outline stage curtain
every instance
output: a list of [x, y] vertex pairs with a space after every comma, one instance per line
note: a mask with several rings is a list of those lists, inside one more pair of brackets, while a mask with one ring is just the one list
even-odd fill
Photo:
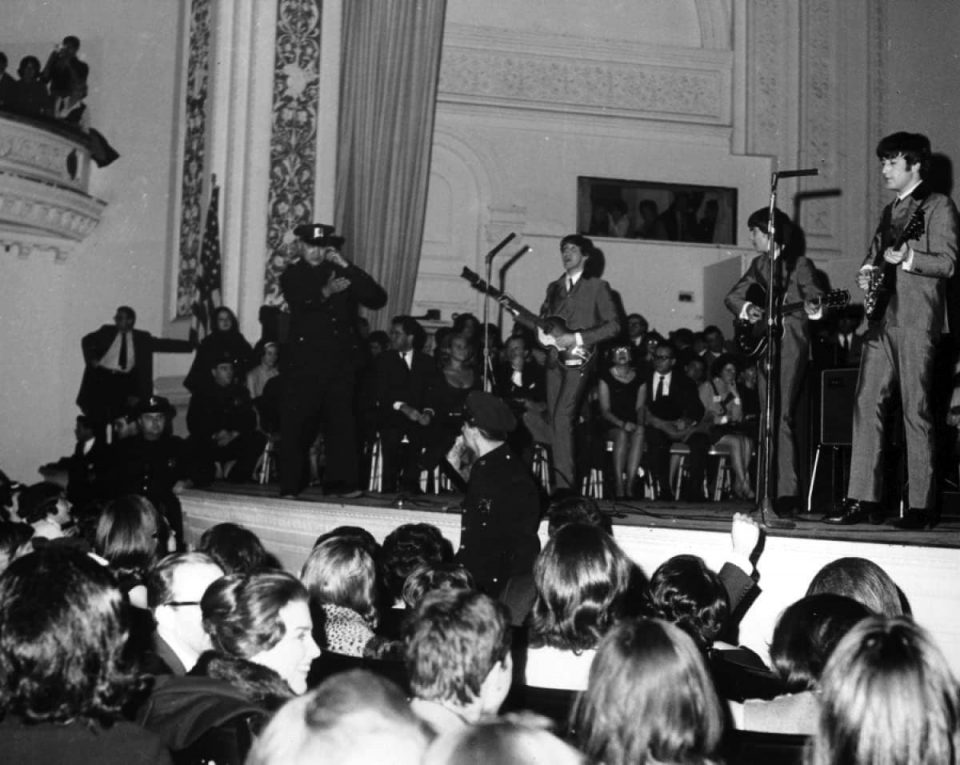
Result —
[[335, 222], [349, 242], [344, 252], [382, 284], [390, 295], [386, 308], [370, 316], [373, 327], [385, 326], [391, 316], [411, 311], [423, 234], [446, 0], [403, 0], [395, 3], [378, 0], [350, 0], [343, 4], [343, 48]]

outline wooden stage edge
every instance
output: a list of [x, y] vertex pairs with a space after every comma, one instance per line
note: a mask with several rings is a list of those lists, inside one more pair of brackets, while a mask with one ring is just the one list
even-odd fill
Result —
[[[794, 530], [772, 530], [765, 532], [757, 565], [762, 592], [741, 622], [740, 641], [765, 657], [776, 619], [786, 606], [803, 596], [814, 574], [827, 562], [846, 556], [868, 558], [884, 568], [903, 591], [918, 623], [930, 630], [958, 675], [960, 669], [960, 519], [948, 516], [934, 530], [907, 532], [888, 526], [859, 525], [845, 528], [825, 525], [816, 514], [801, 516]], [[391, 531], [404, 523], [428, 523], [437, 526], [456, 548], [460, 534], [459, 495], [424, 496], [398, 502], [396, 496], [374, 494], [354, 500], [342, 500], [309, 490], [296, 500], [278, 498], [275, 486], [216, 485], [205, 491], [187, 490], [182, 495], [188, 545], [195, 545], [203, 531], [220, 522], [234, 522], [253, 530], [289, 571], [298, 573], [317, 536], [342, 524], [367, 528], [380, 542]], [[700, 505], [650, 502], [618, 503], [600, 499], [601, 508], [613, 514], [615, 539], [648, 575], [671, 556], [683, 553], [700, 555], [710, 566], [719, 568], [730, 550], [729, 527], [733, 513], [751, 511], [747, 503], [708, 503]], [[541, 526], [541, 540], [546, 541], [546, 523]]]

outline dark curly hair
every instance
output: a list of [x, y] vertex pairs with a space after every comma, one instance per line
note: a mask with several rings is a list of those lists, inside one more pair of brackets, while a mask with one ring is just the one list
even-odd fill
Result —
[[380, 564], [385, 594], [391, 604], [401, 597], [403, 586], [408, 576], [420, 565], [427, 564], [436, 565], [449, 562], [453, 559], [452, 545], [442, 534], [438, 528], [431, 524], [403, 524], [386, 536], [382, 546]]
[[0, 580], [0, 709], [31, 723], [42, 722], [67, 723], [79, 720], [106, 726], [122, 718], [121, 709], [146, 687], [146, 683], [125, 661], [124, 652], [129, 634], [128, 605], [109, 570], [84, 553], [64, 546], [51, 545], [13, 561]]
[[691, 555], [675, 556], [664, 563], [653, 573], [645, 599], [645, 609], [650, 615], [674, 624], [690, 634], [702, 650], [709, 649], [725, 627], [729, 613], [729, 605], [726, 592], [717, 574], [707, 567], [701, 558]]
[[232, 523], [221, 523], [213, 526], [205, 531], [201, 537], [197, 550], [210, 556], [228, 574], [233, 573], [250, 574], [279, 568], [275, 558], [266, 550], [258, 536], [243, 526]]

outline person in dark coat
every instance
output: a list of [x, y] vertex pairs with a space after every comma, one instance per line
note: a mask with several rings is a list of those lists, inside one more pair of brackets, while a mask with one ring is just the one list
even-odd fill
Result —
[[345, 239], [334, 235], [334, 227], [318, 224], [297, 227], [293, 232], [307, 244], [303, 257], [289, 265], [280, 278], [280, 285], [290, 310], [289, 341], [280, 356], [284, 389], [280, 414], [281, 434], [279, 459], [281, 496], [295, 496], [303, 489], [304, 462], [315, 431], [310, 425], [320, 417], [325, 435], [335, 436], [335, 448], [327, 448], [325, 490], [354, 495], [358, 489], [358, 460], [353, 402], [356, 383], [356, 371], [362, 356], [356, 318], [359, 305], [374, 310], [386, 305], [387, 293], [364, 270], [345, 259], [341, 252]]
[[455, 558], [471, 572], [479, 589], [492, 597], [497, 597], [510, 578], [531, 572], [540, 548], [538, 533], [540, 517], [539, 493], [533, 477], [520, 459], [513, 454], [505, 442], [508, 433], [516, 427], [516, 419], [507, 405], [500, 399], [486, 392], [474, 391], [466, 398], [467, 418], [462, 428], [465, 443], [478, 457], [473, 465], [463, 504], [460, 548]]
[[211, 331], [201, 342], [184, 382], [184, 387], [194, 393], [211, 387], [210, 371], [226, 357], [233, 361], [237, 378], [243, 380], [256, 361], [255, 352], [240, 330], [238, 321], [232, 310], [224, 306], [220, 306], [213, 311]]
[[251, 481], [254, 466], [266, 439], [256, 428], [256, 415], [247, 388], [236, 379], [234, 363], [229, 354], [225, 355], [211, 372], [214, 385], [202, 388], [192, 395], [187, 415], [187, 422], [191, 440], [191, 449], [194, 459], [194, 481], [199, 486], [209, 484], [214, 478], [216, 462], [234, 462], [225, 478], [232, 482]]
[[113, 325], [105, 325], [83, 337], [81, 345], [86, 366], [76, 401], [83, 413], [92, 418], [96, 426], [101, 429], [128, 406], [135, 406], [152, 395], [153, 389], [153, 352], [186, 352], [192, 348], [189, 341], [154, 337], [148, 332], [135, 329], [136, 313], [130, 306], [120, 306], [116, 311]]

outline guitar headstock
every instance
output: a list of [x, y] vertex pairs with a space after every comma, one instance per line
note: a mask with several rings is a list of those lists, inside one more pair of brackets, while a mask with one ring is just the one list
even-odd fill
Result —
[[484, 292], [487, 286], [484, 280], [475, 272], [464, 266], [461, 273], [461, 277], [466, 280], [475, 288]]

